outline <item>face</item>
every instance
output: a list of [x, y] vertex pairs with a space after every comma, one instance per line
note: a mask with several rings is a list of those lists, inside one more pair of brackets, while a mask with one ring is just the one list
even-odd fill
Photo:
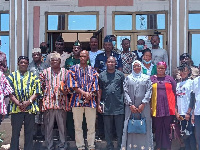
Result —
[[152, 59], [152, 56], [150, 52], [145, 52], [143, 56], [143, 59], [148, 62], [149, 61]]
[[123, 50], [129, 50], [130, 46], [130, 41], [128, 40], [123, 40], [122, 45]]
[[91, 38], [90, 41], [90, 48], [93, 49], [98, 49], [98, 40], [95, 38]]
[[56, 40], [55, 45], [55, 47], [57, 52], [62, 52], [64, 49], [64, 42], [57, 42]]
[[111, 42], [105, 42], [104, 44], [104, 48], [106, 52], [111, 52], [113, 48], [113, 46]]
[[75, 56], [79, 56], [81, 51], [82, 50], [80, 46], [73, 46], [73, 53]]
[[47, 46], [46, 42], [42, 42], [40, 45], [40, 48], [42, 53], [46, 53], [47, 51]]
[[165, 70], [166, 70], [164, 65], [157, 65], [157, 74], [162, 76], [165, 75]]
[[144, 40], [138, 40], [137, 43], [137, 45], [145, 45], [145, 44]]
[[151, 44], [155, 46], [159, 45], [160, 41], [159, 37], [157, 36], [153, 36], [151, 39]]
[[61, 60], [62, 59], [56, 58], [51, 58], [51, 62], [50, 60], [51, 66], [53, 68], [60, 68]]
[[190, 72], [186, 66], [184, 69], [185, 70], [180, 71], [180, 75], [182, 79], [183, 79], [187, 78]]
[[141, 65], [138, 63], [134, 63], [133, 68], [134, 72], [137, 74], [141, 72]]
[[33, 53], [32, 52], [32, 57], [34, 62], [42, 61], [41, 60], [41, 55], [42, 57], [41, 53], [37, 52]]
[[107, 69], [110, 70], [115, 70], [116, 61], [114, 57], [109, 57], [107, 60]]
[[18, 63], [20, 73], [21, 72], [26, 72], [29, 64], [27, 60], [25, 59], [21, 59]]
[[87, 62], [89, 59], [89, 55], [87, 51], [85, 50], [83, 50], [80, 54], [80, 64], [87, 64]]
[[190, 65], [191, 61], [192, 60], [188, 57], [185, 57], [180, 60], [181, 62], [181, 64], [185, 63], [189, 65]]

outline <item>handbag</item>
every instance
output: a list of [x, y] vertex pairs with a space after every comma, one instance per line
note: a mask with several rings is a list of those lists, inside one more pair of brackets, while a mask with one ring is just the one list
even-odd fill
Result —
[[142, 118], [140, 113], [140, 120], [135, 120], [134, 114], [133, 113], [128, 121], [128, 127], [127, 132], [129, 133], [142, 134], [146, 134], [146, 118]]

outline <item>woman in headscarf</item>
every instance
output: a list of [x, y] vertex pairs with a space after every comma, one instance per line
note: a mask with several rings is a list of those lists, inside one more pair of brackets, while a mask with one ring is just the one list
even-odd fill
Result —
[[[125, 110], [125, 119], [123, 132], [122, 141], [122, 147], [121, 145], [122, 150], [131, 150], [135, 148], [136, 149], [145, 149], [152, 150], [153, 148], [152, 124], [152, 122], [150, 112], [150, 103], [149, 105], [151, 94], [151, 83], [150, 78], [148, 75], [142, 74], [141, 62], [137, 60], [135, 60], [132, 64], [132, 73], [125, 78], [124, 84], [125, 104], [126, 105]], [[134, 116], [135, 119], [140, 119], [140, 116], [145, 117], [146, 119], [146, 124], [147, 132], [146, 134], [142, 134], [128, 133], [127, 132], [128, 121], [133, 112]], [[141, 116], [140, 115], [141, 112]]]
[[142, 63], [142, 70], [143, 74], [146, 74], [150, 76], [153, 75], [157, 74], [156, 64], [155, 66], [152, 62], [152, 55], [151, 50], [147, 48], [147, 50], [146, 48], [143, 52]]
[[159, 150], [163, 148], [169, 150], [171, 149], [171, 141], [169, 136], [170, 132], [170, 124], [171, 124], [173, 120], [173, 116], [175, 115], [175, 103], [176, 87], [176, 83], [174, 79], [170, 76], [165, 74], [167, 67], [166, 63], [164, 62], [158, 62], [157, 65], [157, 75], [151, 76], [151, 81], [153, 82], [152, 89], [151, 105], [152, 109], [153, 122], [155, 130], [155, 134], [156, 146], [157, 150]]

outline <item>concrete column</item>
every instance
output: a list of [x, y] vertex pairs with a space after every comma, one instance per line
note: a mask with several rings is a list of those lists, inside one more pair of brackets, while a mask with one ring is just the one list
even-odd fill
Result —
[[34, 6], [33, 11], [34, 11], [33, 14], [33, 48], [38, 48], [40, 46], [39, 41], [40, 40], [39, 36], [40, 22], [40, 6]]
[[28, 0], [10, 0], [10, 59], [10, 70], [13, 71], [17, 69], [17, 60], [19, 56], [23, 55], [28, 56], [28, 24], [27, 20], [28, 14], [27, 15], [28, 9]]
[[169, 55], [171, 67], [170, 68], [170, 72], [172, 73], [175, 68], [180, 65], [179, 56], [183, 53], [189, 52], [188, 51], [188, 35], [187, 37], [188, 29], [188, 0], [170, 0], [169, 7], [169, 49], [170, 51]]

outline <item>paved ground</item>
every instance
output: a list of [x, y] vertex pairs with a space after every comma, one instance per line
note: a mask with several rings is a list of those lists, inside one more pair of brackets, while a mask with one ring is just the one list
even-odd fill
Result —
[[[0, 127], [0, 132], [3, 133], [4, 133], [2, 139], [3, 137], [3, 143], [1, 144], [5, 145], [10, 144], [11, 136], [11, 132], [12, 134], [10, 120], [8, 117], [7, 119], [5, 119], [2, 123]], [[44, 142], [42, 141], [36, 141], [34, 144], [34, 149], [37, 150], [44, 150]], [[96, 150], [105, 150], [106, 142], [104, 141], [100, 141], [102, 142], [96, 142]], [[24, 131], [23, 133], [24, 128], [22, 128], [20, 135], [20, 149], [23, 150], [24, 138]], [[69, 150], [76, 150], [75, 146], [75, 142], [73, 141], [71, 141], [67, 143], [69, 148]], [[179, 144], [177, 140], [174, 140], [172, 146], [172, 150], [178, 150], [179, 148]], [[53, 142], [55, 143], [55, 148], [56, 146], [57, 141]], [[0, 150], [5, 150], [4, 148], [0, 148]], [[116, 147], [116, 142], [115, 145]]]

